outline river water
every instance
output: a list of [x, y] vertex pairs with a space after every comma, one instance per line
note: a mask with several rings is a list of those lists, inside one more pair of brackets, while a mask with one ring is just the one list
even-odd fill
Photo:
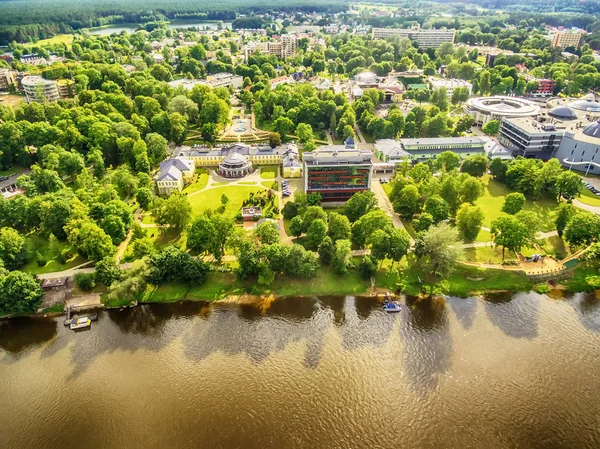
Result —
[[61, 319], [19, 319], [0, 322], [0, 449], [135, 448], [345, 448], [600, 448], [600, 298], [583, 294], [557, 300], [533, 293], [513, 296], [493, 295], [487, 298], [450, 298], [409, 305], [396, 315], [385, 315], [377, 301], [366, 298], [283, 299], [259, 305], [245, 305], [192, 303], [145, 306], [127, 310], [102, 312], [90, 330], [78, 333], [64, 329]]

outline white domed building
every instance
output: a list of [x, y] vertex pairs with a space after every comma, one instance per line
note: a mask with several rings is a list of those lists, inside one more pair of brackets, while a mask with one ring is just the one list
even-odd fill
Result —
[[247, 157], [235, 151], [234, 151], [229, 154], [219, 163], [217, 173], [222, 176], [228, 178], [240, 178], [250, 174], [253, 170], [252, 164]]

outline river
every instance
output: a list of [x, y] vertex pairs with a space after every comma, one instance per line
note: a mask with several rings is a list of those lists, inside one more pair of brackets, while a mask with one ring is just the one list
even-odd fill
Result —
[[64, 328], [61, 318], [24, 318], [0, 322], [0, 447], [4, 449], [136, 448], [275, 448], [443, 448], [600, 448], [600, 298], [579, 294], [562, 300], [531, 293], [512, 296], [492, 295], [487, 298], [448, 298], [407, 306], [397, 315], [385, 315], [379, 303], [369, 298], [280, 299], [260, 306], [194, 303], [145, 305], [134, 309], [103, 311], [90, 330], [75, 333]]
[[[168, 24], [168, 28], [184, 28], [182, 29], [194, 28], [198, 30], [217, 30], [219, 25], [219, 21], [203, 21], [181, 22], [173, 21]], [[137, 25], [115, 25], [111, 26], [90, 29], [90, 33], [98, 35], [110, 35], [114, 33], [121, 33], [123, 30], [130, 34], [135, 32], [137, 28]], [[233, 23], [229, 22], [222, 22], [223, 29], [231, 29]]]

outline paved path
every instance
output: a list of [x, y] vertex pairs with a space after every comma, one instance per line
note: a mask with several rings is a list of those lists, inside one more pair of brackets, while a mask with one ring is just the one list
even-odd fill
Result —
[[600, 207], [586, 204], [576, 199], [573, 200], [573, 205], [578, 208], [588, 211], [595, 214], [600, 214]]
[[[398, 215], [394, 210], [392, 204], [380, 183], [378, 179], [373, 179], [372, 182], [371, 189], [375, 194], [378, 201], [379, 206], [392, 220], [394, 227], [406, 230], [403, 223]], [[412, 246], [414, 243], [414, 239], [410, 236], [410, 242]]]

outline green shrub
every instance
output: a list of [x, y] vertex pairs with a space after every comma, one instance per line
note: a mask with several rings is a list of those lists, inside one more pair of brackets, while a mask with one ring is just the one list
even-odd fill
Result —
[[75, 276], [75, 283], [78, 288], [83, 291], [88, 292], [94, 289], [95, 285], [94, 274], [90, 273], [77, 273]]
[[547, 283], [541, 283], [534, 285], [533, 289], [536, 293], [543, 294], [550, 292], [551, 288]]

